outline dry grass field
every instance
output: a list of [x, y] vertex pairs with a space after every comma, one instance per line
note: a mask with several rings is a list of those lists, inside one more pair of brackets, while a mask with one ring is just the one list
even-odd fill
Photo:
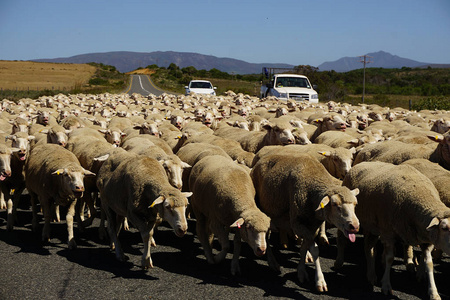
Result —
[[46, 63], [42, 63], [25, 61], [0, 61], [0, 89], [5, 90], [42, 90], [46, 89], [65, 90], [72, 89], [77, 86], [82, 86], [88, 82], [91, 77], [96, 73], [96, 67], [85, 64]]

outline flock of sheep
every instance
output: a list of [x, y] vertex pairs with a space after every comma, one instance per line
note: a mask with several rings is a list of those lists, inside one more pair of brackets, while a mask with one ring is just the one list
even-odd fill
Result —
[[[432, 257], [450, 253], [450, 111], [412, 111], [368, 105], [353, 106], [339, 103], [313, 104], [292, 101], [282, 102], [272, 97], [261, 99], [228, 91], [224, 96], [194, 95], [183, 96], [167, 95], [145, 97], [139, 94], [63, 95], [20, 100], [16, 103], [5, 99], [1, 103], [0, 127], [3, 141], [0, 145], [0, 163], [1, 209], [7, 209], [7, 230], [13, 230], [20, 197], [25, 188], [30, 195], [33, 214], [32, 229], [39, 228], [39, 204], [44, 220], [42, 240], [49, 241], [51, 221], [60, 221], [59, 206], [67, 206], [68, 248], [76, 248], [73, 228], [74, 218], [79, 228], [89, 227], [101, 211], [100, 236], [106, 238], [105, 220], [110, 241], [118, 260], [127, 260], [118, 237], [121, 230], [134, 226], [141, 234], [144, 244], [142, 268], [154, 267], [149, 250], [159, 241], [152, 235], [159, 223], [166, 220], [179, 238], [188, 231], [187, 218], [195, 218], [197, 235], [209, 264], [222, 262], [230, 248], [229, 233], [235, 231], [231, 274], [240, 274], [239, 255], [242, 241], [246, 242], [258, 257], [266, 255], [270, 268], [280, 271], [280, 267], [268, 243], [271, 231], [278, 231], [282, 247], [295, 240], [300, 243], [299, 282], [309, 279], [304, 265], [311, 260], [315, 266], [315, 287], [321, 292], [328, 290], [319, 260], [318, 243], [328, 244], [326, 228], [332, 226], [338, 228], [336, 268], [343, 266], [346, 241], [355, 242], [357, 232], [364, 234], [368, 281], [375, 285], [375, 245], [380, 239], [384, 247], [383, 257], [385, 269], [381, 282], [382, 292], [392, 294], [390, 275], [396, 241], [404, 244], [406, 269], [428, 280], [428, 294], [431, 299], [440, 299], [434, 280]], [[216, 236], [222, 248], [217, 254], [211, 245]], [[412, 246], [420, 246], [421, 254], [417, 261]]]

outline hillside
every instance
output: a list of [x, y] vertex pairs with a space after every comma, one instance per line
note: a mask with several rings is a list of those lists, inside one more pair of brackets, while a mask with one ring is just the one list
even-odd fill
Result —
[[0, 88], [3, 90], [42, 90], [46, 89], [49, 90], [56, 89], [61, 90], [73, 88], [76, 85], [81, 85], [86, 84], [96, 71], [96, 67], [85, 64], [65, 64], [43, 63], [24, 61], [0, 61]]
[[[415, 61], [410, 59], [404, 58], [382, 51], [367, 54], [370, 58], [371, 63], [366, 64], [366, 67], [373, 68], [400, 68], [405, 67], [414, 68], [424, 66], [432, 65], [427, 63]], [[363, 68], [363, 64], [360, 57], [344, 57], [335, 61], [322, 63], [318, 67], [320, 71], [326, 71], [333, 70], [337, 72], [345, 72], [357, 69]]]

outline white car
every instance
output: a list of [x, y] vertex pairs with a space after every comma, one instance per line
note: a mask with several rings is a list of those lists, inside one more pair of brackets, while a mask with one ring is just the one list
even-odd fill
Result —
[[185, 86], [186, 94], [187, 95], [188, 95], [192, 92], [198, 94], [203, 94], [216, 95], [216, 87], [213, 87], [213, 86], [210, 81], [202, 80], [191, 80], [188, 86]]

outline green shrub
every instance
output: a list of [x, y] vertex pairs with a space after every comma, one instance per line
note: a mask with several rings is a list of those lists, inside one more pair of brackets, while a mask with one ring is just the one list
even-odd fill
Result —
[[412, 105], [412, 109], [419, 111], [422, 110], [450, 110], [450, 98], [448, 97], [431, 97], [429, 98], [423, 99]]

